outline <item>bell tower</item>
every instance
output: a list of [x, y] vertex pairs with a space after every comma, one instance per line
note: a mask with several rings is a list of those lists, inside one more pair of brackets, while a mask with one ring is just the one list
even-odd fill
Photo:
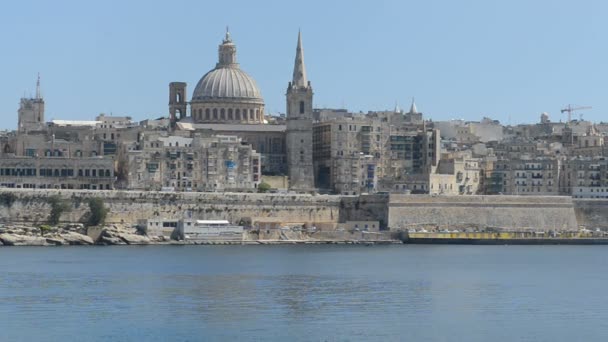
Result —
[[36, 86], [36, 94], [35, 98], [22, 98], [20, 102], [20, 107], [18, 111], [18, 131], [23, 133], [28, 131], [39, 130], [43, 129], [45, 122], [44, 114], [45, 108], [45, 103], [40, 91], [40, 76], [39, 73]]
[[292, 80], [288, 85], [286, 96], [287, 108], [286, 107], [287, 118], [286, 137], [288, 170], [289, 180], [289, 189], [297, 191], [314, 191], [313, 149], [313, 91], [310, 83], [307, 79], [306, 71], [304, 61], [301, 34], [299, 31], [293, 75]]
[[176, 122], [186, 117], [187, 113], [186, 88], [186, 83], [182, 82], [171, 82], [169, 85], [169, 106], [170, 122], [172, 130], [175, 126]]

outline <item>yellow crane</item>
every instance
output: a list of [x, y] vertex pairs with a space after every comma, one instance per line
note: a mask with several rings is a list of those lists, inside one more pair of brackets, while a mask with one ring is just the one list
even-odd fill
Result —
[[592, 107], [590, 106], [573, 106], [569, 104], [566, 108], [562, 109], [561, 108], [561, 113], [567, 112], [568, 114], [568, 119], [567, 123], [571, 122], [571, 120], [572, 112], [580, 110], [592, 109]]

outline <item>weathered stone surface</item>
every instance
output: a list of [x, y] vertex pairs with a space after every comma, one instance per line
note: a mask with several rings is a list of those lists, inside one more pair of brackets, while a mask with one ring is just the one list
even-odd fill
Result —
[[65, 244], [65, 240], [63, 239], [59, 236], [54, 236], [50, 237], [46, 237], [46, 240], [47, 244], [51, 245], [60, 246]]
[[10, 234], [4, 233], [6, 234], [0, 234], [0, 240], [4, 245], [13, 246], [42, 246], [47, 245], [46, 238], [37, 236], [18, 235], [14, 234]]
[[388, 205], [388, 227], [392, 229], [428, 228], [437, 229], [485, 229], [490, 228], [510, 230], [530, 230], [537, 231], [560, 230], [574, 230], [578, 229], [573, 203], [571, 197], [557, 196], [437, 196], [415, 195], [391, 195]]
[[131, 245], [137, 245], [148, 244], [150, 243], [150, 239], [148, 237], [140, 235], [127, 233], [122, 233], [118, 236], [122, 239], [128, 244]]
[[86, 235], [81, 234], [74, 232], [67, 232], [60, 235], [64, 239], [67, 244], [72, 245], [90, 245], [94, 244], [94, 243], [93, 239]]
[[102, 245], [126, 245], [126, 241], [125, 243], [121, 238], [113, 236], [100, 236], [96, 243]]
[[132, 230], [126, 229], [122, 229], [114, 225], [103, 229], [98, 239], [98, 244], [104, 244], [108, 245], [119, 244], [124, 244], [135, 245], [148, 244], [152, 241], [146, 236], [138, 235]]

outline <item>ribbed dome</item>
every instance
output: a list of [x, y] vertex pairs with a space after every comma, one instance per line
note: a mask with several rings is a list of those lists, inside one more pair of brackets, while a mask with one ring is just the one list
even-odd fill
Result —
[[235, 64], [228, 66], [219, 66], [205, 74], [198, 83], [193, 93], [192, 101], [223, 99], [240, 99], [263, 103], [263, 99], [255, 81]]

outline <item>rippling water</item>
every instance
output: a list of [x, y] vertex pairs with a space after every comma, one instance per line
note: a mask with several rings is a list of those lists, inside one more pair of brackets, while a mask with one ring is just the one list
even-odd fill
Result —
[[0, 340], [13, 341], [50, 340], [103, 340], [187, 341], [210, 340], [338, 341], [378, 340], [383, 341], [608, 341], [608, 266], [608, 249], [604, 246], [168, 246], [121, 247], [0, 248]]

